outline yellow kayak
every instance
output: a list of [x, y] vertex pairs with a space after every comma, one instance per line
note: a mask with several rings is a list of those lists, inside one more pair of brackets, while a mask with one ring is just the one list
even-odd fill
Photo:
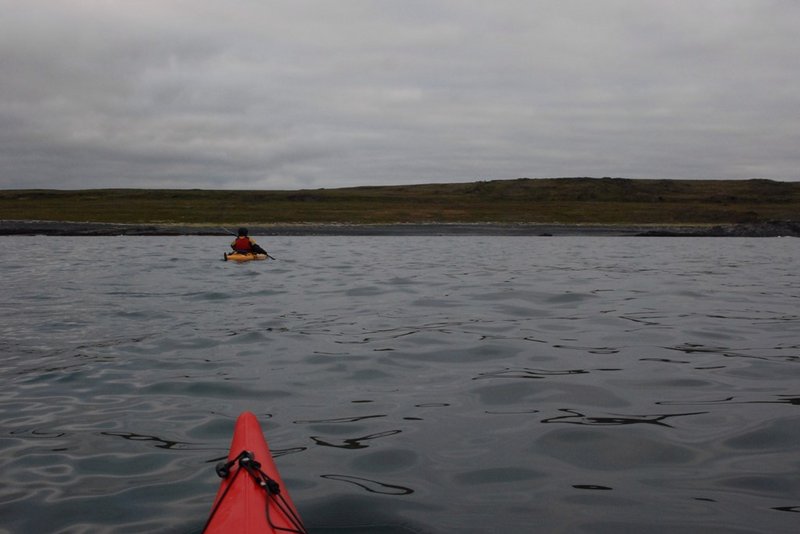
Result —
[[266, 254], [244, 253], [235, 252], [231, 253], [224, 253], [224, 260], [229, 261], [244, 262], [258, 260], [266, 260], [268, 256]]

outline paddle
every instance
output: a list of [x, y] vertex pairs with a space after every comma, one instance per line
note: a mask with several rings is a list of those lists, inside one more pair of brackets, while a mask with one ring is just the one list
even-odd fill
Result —
[[[256, 244], [252, 244], [253, 252], [266, 255], [268, 258], [276, 261], [277, 259], [269, 254], [265, 249]], [[219, 227], [224, 231], [234, 236], [238, 237], [238, 234], [231, 231], [223, 227]]]

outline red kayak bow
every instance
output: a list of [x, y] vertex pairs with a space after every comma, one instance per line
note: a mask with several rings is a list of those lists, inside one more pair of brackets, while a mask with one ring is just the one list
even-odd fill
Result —
[[216, 496], [210, 515], [203, 532], [207, 534], [234, 534], [307, 533], [289, 495], [284, 486], [272, 457], [256, 416], [250, 412], [243, 412], [237, 419], [228, 458], [217, 466], [217, 474], [223, 478]]

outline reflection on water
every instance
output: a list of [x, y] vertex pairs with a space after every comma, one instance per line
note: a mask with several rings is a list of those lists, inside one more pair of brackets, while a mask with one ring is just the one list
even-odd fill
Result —
[[485, 373], [481, 373], [478, 377], [472, 378], [475, 380], [489, 378], [534, 378], [532, 379], [545, 378], [549, 376], [579, 374], [588, 373], [589, 371], [580, 369], [562, 370], [545, 370], [523, 369], [507, 369], [501, 371], [497, 371]]
[[414, 493], [413, 489], [401, 486], [387, 484], [361, 477], [343, 475], [325, 474], [320, 477], [326, 479], [350, 483], [370, 493], [399, 496]]
[[672, 414], [632, 416], [590, 417], [583, 414], [575, 410], [567, 409], [562, 409], [558, 411], [569, 413], [571, 415], [560, 416], [542, 419], [541, 423], [564, 423], [593, 426], [627, 425], [634, 424], [650, 424], [663, 426], [673, 428], [665, 420], [670, 418], [706, 414], [709, 412], [699, 412]]
[[182, 446], [183, 445], [189, 445], [189, 443], [168, 440], [155, 436], [143, 435], [127, 432], [101, 432], [100, 435], [110, 436], [114, 436], [133, 441], [139, 441], [150, 442], [154, 447], [166, 449], [170, 449]]
[[327, 441], [316, 436], [310, 436], [316, 445], [349, 449], [359, 449], [369, 447], [365, 442], [379, 438], [387, 437], [401, 432], [401, 430], [391, 430], [359, 437], [344, 439], [338, 444]]
[[[0, 507], [7, 532], [200, 532], [218, 484], [213, 465], [226, 455], [234, 420], [241, 410], [255, 411], [262, 423], [284, 479], [311, 532], [402, 533], [574, 531], [795, 532], [800, 504], [796, 446], [800, 441], [799, 250], [794, 239], [693, 239], [477, 237], [275, 237], [268, 244], [281, 260], [238, 265], [219, 261], [225, 238], [35, 238], [51, 255], [33, 261], [17, 254], [0, 259], [0, 378]], [[4, 237], [5, 249], [18, 248], [20, 238]]]

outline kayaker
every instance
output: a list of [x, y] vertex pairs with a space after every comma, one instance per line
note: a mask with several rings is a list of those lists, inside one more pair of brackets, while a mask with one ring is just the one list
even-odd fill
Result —
[[249, 237], [247, 228], [239, 228], [238, 231], [237, 238], [231, 243], [231, 247], [235, 252], [242, 253], [255, 253], [268, 255], [267, 251], [258, 245], [253, 239]]

